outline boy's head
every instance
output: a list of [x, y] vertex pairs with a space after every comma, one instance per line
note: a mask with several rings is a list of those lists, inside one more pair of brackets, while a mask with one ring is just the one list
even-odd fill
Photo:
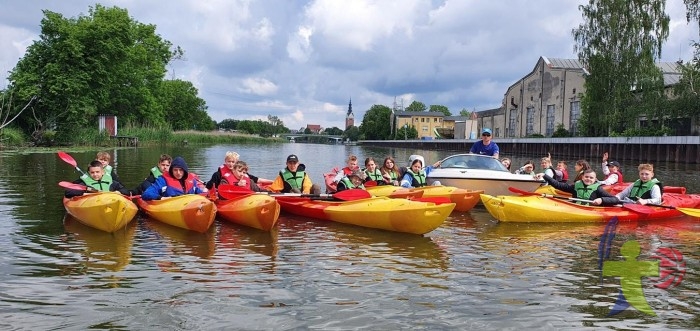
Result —
[[99, 152], [98, 152], [95, 159], [101, 162], [103, 167], [108, 165], [111, 161], [111, 156], [109, 153], [103, 151]]
[[565, 170], [567, 169], [567, 165], [566, 161], [559, 161], [557, 164], [557, 169], [561, 170]]
[[353, 155], [351, 155], [348, 157], [347, 164], [348, 168], [352, 170], [353, 170], [358, 167], [357, 156]]
[[90, 163], [88, 167], [88, 173], [90, 177], [94, 180], [98, 181], [101, 180], [104, 175], [104, 171], [102, 162], [97, 160], [95, 160]]
[[159, 170], [163, 173], [168, 173], [170, 166], [172, 162], [172, 158], [170, 155], [166, 154], [162, 154], [160, 157], [158, 165]]

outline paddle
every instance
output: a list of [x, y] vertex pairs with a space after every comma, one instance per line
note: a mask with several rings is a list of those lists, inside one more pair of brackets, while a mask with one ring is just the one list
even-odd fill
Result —
[[79, 172], [84, 175], [86, 174], [77, 166], [77, 162], [76, 161], [73, 157], [66, 153], [62, 151], [58, 151], [58, 156], [65, 162], [71, 165]]
[[233, 185], [219, 185], [218, 191], [221, 196], [227, 199], [231, 199], [242, 194], [262, 194], [277, 197], [300, 197], [323, 198], [328, 198], [345, 201], [349, 201], [362, 199], [371, 198], [371, 194], [364, 190], [360, 189], [352, 189], [346, 190], [332, 194], [313, 194], [291, 193], [256, 192], [252, 191], [246, 187], [244, 187]]
[[[62, 181], [58, 183], [58, 185], [66, 189], [76, 190], [79, 191], [83, 191], [91, 193], [100, 192], [93, 187], [89, 187], [84, 185], [73, 183], [65, 181]], [[133, 195], [127, 196], [125, 195], [126, 198], [133, 199], [140, 198], [140, 195]]]
[[642, 205], [634, 203], [626, 203], [622, 206], [625, 208], [639, 213], [650, 214], [654, 212], [654, 209], [650, 207], [658, 207], [677, 210], [687, 215], [695, 217], [700, 217], [700, 209], [679, 207], [652, 204]]
[[366, 187], [373, 187], [378, 185], [377, 182], [378, 181], [371, 180], [364, 182], [363, 186], [364, 185]]
[[514, 187], [509, 187], [509, 191], [523, 195], [538, 196], [550, 198], [560, 199], [586, 203], [593, 204], [593, 201], [591, 200], [580, 199], [571, 197], [555, 195], [540, 193], [531, 192], [518, 189]]

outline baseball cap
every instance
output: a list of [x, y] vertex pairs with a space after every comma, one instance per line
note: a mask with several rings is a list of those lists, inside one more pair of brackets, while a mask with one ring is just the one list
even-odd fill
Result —
[[487, 134], [491, 135], [492, 134], [492, 130], [489, 128], [483, 128], [482, 130], [482, 134]]
[[289, 162], [299, 162], [298, 157], [295, 155], [293, 154], [288, 156], [286, 161]]
[[607, 165], [608, 167], [613, 166], [615, 166], [619, 168], [620, 167], [620, 163], [616, 161], [611, 161], [607, 163]]

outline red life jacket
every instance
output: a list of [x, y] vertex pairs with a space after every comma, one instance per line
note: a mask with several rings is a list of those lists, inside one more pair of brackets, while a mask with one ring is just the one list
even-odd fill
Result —
[[219, 172], [221, 176], [221, 180], [225, 180], [229, 184], [233, 184], [232, 179], [233, 178], [235, 177], [231, 169], [230, 169], [225, 165], [221, 165], [219, 168]]
[[618, 178], [618, 183], [624, 183], [623, 176], [619, 170], [615, 172], [610, 172], [606, 177], [604, 180], [606, 180], [613, 174], [617, 174]]
[[187, 177], [185, 180], [185, 186], [183, 189], [181, 182], [177, 179], [171, 176], [169, 172], [161, 174], [165, 180], [167, 186], [177, 191], [183, 190], [182, 191], [185, 195], [189, 192], [194, 190], [195, 177], [191, 173], [187, 173]]

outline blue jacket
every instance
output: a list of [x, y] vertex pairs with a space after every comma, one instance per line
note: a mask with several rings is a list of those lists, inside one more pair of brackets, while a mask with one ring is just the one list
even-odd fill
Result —
[[[176, 157], [171, 164], [169, 172], [156, 178], [155, 182], [143, 192], [141, 198], [144, 200], [157, 200], [163, 197], [172, 197], [187, 194], [198, 194], [204, 192], [197, 186], [197, 182], [193, 175], [189, 174], [187, 165], [182, 157]], [[173, 175], [173, 169], [180, 168], [184, 170], [183, 178], [180, 180], [175, 179]]]

